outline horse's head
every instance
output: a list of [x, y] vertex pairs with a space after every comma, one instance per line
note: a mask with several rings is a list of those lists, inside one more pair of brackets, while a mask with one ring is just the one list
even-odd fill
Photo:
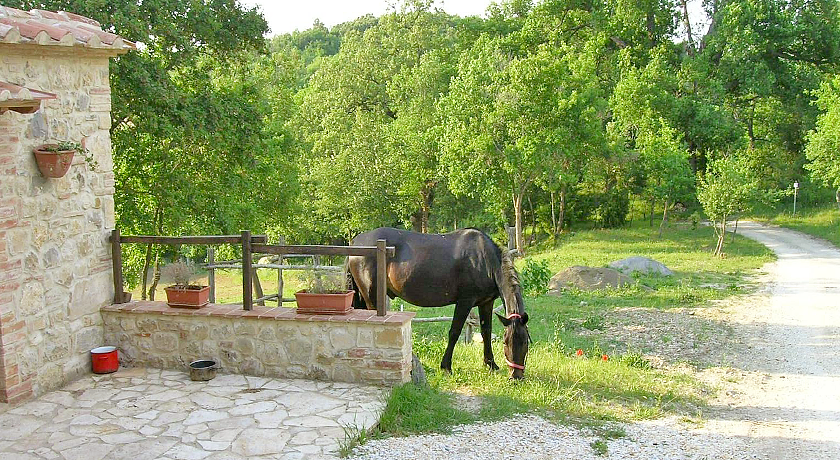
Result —
[[517, 274], [510, 253], [503, 253], [501, 267], [502, 275], [500, 288], [507, 312], [506, 316], [496, 315], [505, 327], [504, 342], [505, 359], [509, 369], [509, 375], [511, 379], [524, 379], [525, 363], [530, 341], [530, 335], [527, 327], [528, 315], [524, 309], [524, 303]]
[[509, 377], [512, 379], [520, 379], [524, 378], [525, 364], [529, 346], [530, 338], [529, 332], [527, 326], [528, 316], [526, 312], [521, 315], [514, 313], [506, 317], [496, 314], [505, 327], [504, 340], [504, 347], [505, 361], [509, 368]]

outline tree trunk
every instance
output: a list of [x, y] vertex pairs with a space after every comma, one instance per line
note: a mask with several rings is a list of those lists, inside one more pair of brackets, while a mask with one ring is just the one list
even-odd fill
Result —
[[[257, 269], [252, 269], [252, 281], [255, 297], [256, 298], [260, 298], [264, 296], [264, 292], [261, 286], [261, 283], [258, 277], [257, 273]], [[259, 306], [265, 306], [265, 302], [266, 301], [262, 300], [256, 303]]]
[[669, 200], [666, 196], [663, 213], [663, 218], [660, 224], [658, 236], [660, 239], [662, 236], [663, 230], [668, 221]]
[[838, 208], [838, 211], [840, 211], [840, 187], [838, 187], [837, 191], [836, 189], [835, 197]]
[[718, 238], [717, 246], [714, 252], [715, 256], [723, 256], [723, 250], [724, 246], [726, 231], [726, 221], [727, 217], [725, 214], [721, 219], [720, 223], [715, 226], [719, 229], [716, 231]]
[[563, 231], [565, 227], [566, 200], [567, 198], [567, 185], [563, 184], [560, 191], [560, 207], [558, 219], [558, 233]]
[[150, 301], [154, 301], [155, 299], [156, 288], [159, 282], [161, 277], [160, 266], [160, 255], [159, 250], [155, 256], [154, 271], [153, 282], [149, 289], [148, 298]]
[[148, 274], [151, 262], [152, 243], [147, 244], [147, 245], [142, 272], [142, 279], [141, 300], [147, 300]]
[[522, 203], [524, 193], [518, 193], [513, 196], [513, 201], [515, 217], [515, 236], [516, 248], [520, 253], [524, 253], [523, 228]]
[[685, 24], [687, 37], [687, 53], [690, 57], [694, 55], [695, 47], [692, 34], [691, 26], [687, 4], [687, 0], [681, 0], [681, 4], [683, 11], [683, 19]]
[[652, 197], [650, 201], [650, 212], [649, 216], [650, 216], [649, 221], [649, 225], [652, 229], [654, 217], [655, 202], [655, 199]]
[[529, 196], [528, 198], [531, 215], [532, 221], [532, 232], [530, 238], [529, 236], [529, 241], [528, 245], [530, 246], [535, 241], [536, 241], [537, 219], [531, 197]]
[[555, 211], [555, 202], [554, 193], [552, 190], [550, 193], [551, 210], [552, 226], [552, 235], [555, 241], [558, 233], [558, 226]]

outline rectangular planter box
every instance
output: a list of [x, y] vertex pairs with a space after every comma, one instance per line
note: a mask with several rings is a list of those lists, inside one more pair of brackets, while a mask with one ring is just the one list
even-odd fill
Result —
[[191, 286], [187, 289], [171, 286], [164, 288], [167, 295], [167, 302], [169, 306], [180, 308], [200, 308], [209, 303], [209, 286], [201, 286], [199, 290]]
[[294, 294], [297, 302], [297, 312], [301, 314], [344, 314], [352, 311], [352, 304], [354, 291], [349, 291], [342, 293], [323, 293], [317, 294], [304, 291], [299, 291]]

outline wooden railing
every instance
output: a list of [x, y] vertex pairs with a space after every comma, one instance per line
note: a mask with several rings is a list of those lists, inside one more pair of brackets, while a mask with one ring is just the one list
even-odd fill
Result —
[[386, 266], [388, 257], [393, 257], [396, 248], [386, 246], [386, 240], [378, 240], [376, 246], [331, 246], [305, 245], [268, 245], [266, 236], [260, 235], [252, 236], [250, 231], [242, 231], [241, 235], [201, 236], [121, 236], [119, 229], [113, 229], [111, 237], [115, 294], [114, 303], [126, 303], [123, 293], [124, 282], [122, 268], [121, 244], [134, 243], [180, 245], [184, 244], [203, 245], [237, 244], [242, 246], [243, 306], [245, 310], [253, 310], [253, 254], [293, 255], [356, 256], [376, 256], [377, 292], [376, 297], [377, 315], [383, 316], [387, 313], [389, 301], [387, 294], [387, 275]]

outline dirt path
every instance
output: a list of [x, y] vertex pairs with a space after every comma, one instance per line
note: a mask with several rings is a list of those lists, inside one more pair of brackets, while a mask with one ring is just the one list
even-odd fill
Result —
[[749, 222], [739, 225], [738, 233], [765, 244], [778, 255], [778, 261], [768, 267], [771, 277], [769, 301], [737, 305], [728, 312], [728, 319], [747, 346], [736, 354], [734, 367], [750, 372], [707, 415], [709, 421], [703, 429], [713, 433], [744, 437], [753, 458], [782, 459], [840, 459], [840, 250], [825, 242], [791, 230], [763, 226]]

